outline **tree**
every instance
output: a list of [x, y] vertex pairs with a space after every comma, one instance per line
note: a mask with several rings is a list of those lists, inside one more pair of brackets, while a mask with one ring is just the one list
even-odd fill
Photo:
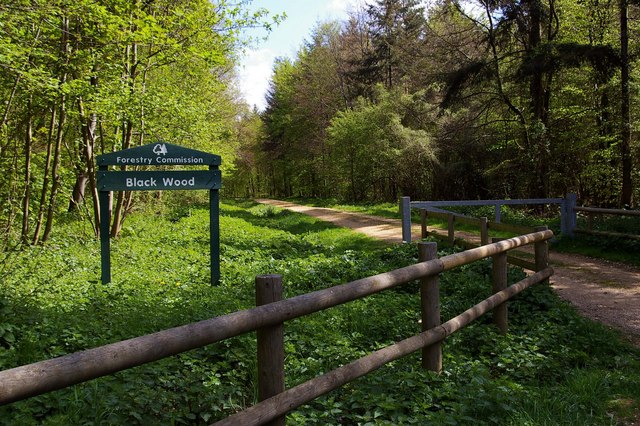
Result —
[[628, 11], [628, 0], [620, 0], [619, 7], [620, 11], [620, 37], [621, 77], [621, 137], [620, 148], [621, 154], [622, 184], [620, 202], [621, 206], [630, 206], [632, 203], [633, 185], [632, 180], [632, 172], [633, 166], [630, 147], [631, 143], [630, 99], [629, 46]]
[[372, 199], [394, 201], [400, 193], [416, 196], [423, 195], [428, 191], [419, 192], [415, 187], [430, 187], [432, 164], [436, 157], [431, 142], [431, 137], [426, 130], [409, 126], [418, 124], [414, 117], [418, 116], [421, 121], [428, 112], [428, 107], [422, 104], [419, 96], [404, 95], [398, 90], [387, 91], [379, 85], [375, 102], [361, 98], [355, 108], [338, 112], [327, 131], [335, 165], [335, 174], [341, 178], [342, 196], [352, 201], [362, 201]]
[[[339, 31], [312, 33], [311, 40], [292, 62], [276, 70], [267, 111], [263, 115], [265, 136], [260, 155], [276, 161], [269, 163], [272, 195], [332, 195], [322, 188], [337, 188], [339, 196], [355, 200], [391, 199], [398, 193], [436, 197], [547, 197], [577, 191], [584, 203], [615, 206], [633, 187], [633, 133], [624, 133], [619, 120], [631, 123], [634, 98], [626, 102], [618, 80], [633, 79], [633, 67], [622, 73], [620, 34], [616, 21], [618, 3], [611, 0], [511, 0], [496, 2], [477, 0], [471, 8], [454, 1], [437, 2], [426, 16], [418, 1], [380, 0], [352, 14]], [[410, 145], [406, 134], [429, 143]], [[407, 176], [411, 173], [420, 175], [417, 183]], [[637, 49], [631, 36], [629, 52]]]
[[618, 60], [614, 49], [608, 45], [575, 39], [575, 34], [562, 34], [557, 1], [553, 0], [546, 3], [536, 0], [531, 1], [494, 3], [479, 2], [485, 12], [483, 17], [473, 18], [458, 5], [458, 11], [483, 30], [488, 56], [470, 62], [450, 74], [448, 91], [444, 105], [470, 87], [470, 82], [476, 86], [489, 84], [495, 97], [514, 119], [512, 123], [518, 125], [511, 130], [517, 132], [514, 142], [520, 152], [512, 163], [522, 170], [531, 169], [531, 177], [526, 184], [526, 190], [524, 195], [545, 198], [550, 194], [552, 182], [559, 175], [554, 172], [554, 166], [563, 164], [556, 161], [566, 149], [573, 149], [568, 145], [558, 143], [563, 138], [563, 129], [553, 125], [568, 120], [561, 109], [552, 110], [551, 103], [554, 94], [558, 94], [562, 86], [559, 82], [566, 77], [568, 72], [590, 65], [602, 84], [610, 80]]
[[377, 0], [375, 4], [369, 5], [367, 9], [369, 32], [371, 43], [370, 51], [363, 58], [360, 72], [361, 78], [371, 84], [382, 83], [388, 90], [402, 83], [406, 79], [414, 82], [412, 64], [416, 64], [421, 52], [421, 47], [425, 40], [425, 13], [418, 0]]
[[[231, 3], [224, 0], [213, 4], [205, 0], [156, 1], [152, 2], [114, 0], [41, 3], [17, 0], [0, 6], [0, 96], [3, 105], [0, 129], [0, 164], [6, 172], [0, 179], [1, 220], [4, 240], [14, 239], [14, 222], [20, 217], [19, 233], [23, 242], [45, 242], [53, 231], [56, 215], [62, 212], [60, 197], [69, 197], [68, 210], [77, 211], [90, 220], [97, 235], [100, 221], [95, 178], [95, 155], [142, 144], [150, 140], [163, 139], [225, 154], [230, 164], [236, 147], [232, 136], [238, 107], [231, 90], [235, 52], [241, 45], [238, 32], [244, 27], [267, 24], [268, 14], [263, 8], [253, 14], [247, 11], [248, 2]], [[112, 235], [117, 235], [128, 210], [134, 205], [133, 193], [120, 193], [114, 207]]]
[[300, 190], [307, 196], [318, 197], [327, 196], [333, 186], [330, 161], [331, 154], [326, 143], [326, 130], [336, 112], [346, 107], [347, 101], [344, 95], [344, 81], [340, 78], [339, 65], [339, 26], [334, 22], [327, 22], [316, 27], [306, 45], [297, 55], [300, 68], [300, 75], [295, 82], [293, 120], [301, 124], [295, 126], [304, 130], [292, 148], [291, 154], [297, 158], [300, 172], [298, 176]]

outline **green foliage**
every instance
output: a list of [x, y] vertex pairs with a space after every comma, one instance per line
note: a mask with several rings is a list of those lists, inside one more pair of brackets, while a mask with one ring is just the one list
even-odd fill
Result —
[[[208, 209], [177, 203], [175, 208], [152, 206], [147, 210], [133, 213], [121, 237], [113, 241], [113, 282], [105, 287], [99, 283], [99, 243], [93, 238], [89, 226], [70, 215], [59, 223], [60, 231], [49, 245], [6, 254], [0, 290], [0, 368], [4, 369], [251, 307], [253, 303], [253, 281], [256, 274], [283, 273], [287, 298], [417, 262], [416, 245], [388, 246], [312, 218], [249, 202], [223, 203], [221, 220], [222, 282], [214, 287], [208, 281]], [[444, 342], [444, 373], [438, 376], [420, 369], [419, 354], [410, 355], [290, 413], [288, 423], [294, 424], [566, 424], [606, 424], [607, 415], [622, 401], [640, 401], [640, 354], [621, 343], [609, 330], [579, 317], [547, 287], [533, 287], [510, 303], [510, 334], [498, 335], [488, 315]], [[0, 424], [209, 424], [256, 402], [255, 335], [248, 334], [171, 358], [0, 408]], [[420, 331], [420, 309], [417, 282], [289, 322], [285, 326], [286, 378], [288, 388]], [[491, 262], [481, 261], [441, 275], [442, 319], [455, 316], [490, 293]], [[510, 283], [523, 278], [521, 270], [510, 270]]]
[[[91, 202], [97, 203], [95, 181], [86, 177], [95, 174], [95, 155], [160, 140], [217, 153], [225, 158], [225, 166], [233, 163], [239, 142], [236, 118], [241, 110], [228, 75], [237, 58], [237, 51], [245, 44], [239, 33], [242, 28], [264, 26], [279, 22], [279, 15], [271, 18], [265, 8], [249, 12], [249, 2], [233, 3], [223, 0], [213, 3], [204, 0], [127, 2], [121, 0], [87, 1], [63, 1], [45, 3], [18, 1], [0, 5], [0, 97], [2, 104], [0, 131], [0, 166], [4, 172], [0, 182], [0, 217], [3, 241], [19, 238], [25, 243], [46, 241], [52, 232], [54, 216], [65, 211], [72, 193], [76, 208], [98, 224], [98, 214]], [[123, 221], [116, 206], [114, 218], [118, 229]]]
[[[621, 237], [595, 237], [584, 235], [579, 235], [572, 239], [568, 238], [561, 239], [558, 243], [553, 246], [554, 250], [583, 254], [583, 255], [605, 259], [633, 265], [640, 266], [640, 242]], [[638, 231], [633, 231], [634, 235]]]
[[[435, 2], [428, 7], [414, 0], [373, 1], [340, 24], [322, 24], [312, 30], [309, 41], [286, 66], [276, 64], [267, 107], [262, 115], [265, 131], [245, 153], [266, 159], [238, 172], [236, 178], [259, 173], [264, 177], [251, 182], [251, 195], [281, 197], [333, 197], [354, 202], [398, 199], [398, 195], [435, 199], [544, 198], [575, 192], [583, 204], [605, 206], [629, 204], [637, 177], [638, 161], [636, 140], [628, 142], [623, 129], [636, 127], [636, 121], [621, 125], [622, 102], [621, 43], [618, 3], [597, 1], [540, 0], [532, 7], [513, 0], [490, 3], [473, 1], [463, 7], [459, 2]], [[631, 55], [631, 81], [637, 78], [637, 58]], [[637, 39], [630, 37], [630, 51], [638, 50]], [[632, 95], [630, 110], [637, 111], [637, 97]], [[630, 20], [630, 33], [637, 31], [637, 22]], [[631, 16], [638, 6], [631, 4]]]
[[[421, 94], [410, 96], [402, 94], [398, 91], [387, 91], [381, 86], [376, 86], [376, 98], [374, 102], [360, 98], [354, 109], [338, 112], [327, 129], [329, 145], [335, 154], [335, 172], [343, 184], [338, 196], [356, 202], [374, 199], [392, 200], [397, 197], [398, 191], [415, 193], [415, 179], [423, 178], [428, 179], [430, 170], [435, 157], [435, 151], [431, 144], [431, 135], [423, 128], [428, 120], [429, 108], [421, 99]], [[424, 114], [416, 123], [411, 121], [415, 114]]]
[[[585, 234], [577, 234], [572, 238], [563, 238], [553, 246], [554, 250], [579, 253], [589, 256], [640, 266], [640, 241], [620, 236], [592, 236]], [[577, 218], [577, 229], [625, 234], [637, 236], [640, 223], [640, 218], [631, 216], [591, 215], [579, 214]]]

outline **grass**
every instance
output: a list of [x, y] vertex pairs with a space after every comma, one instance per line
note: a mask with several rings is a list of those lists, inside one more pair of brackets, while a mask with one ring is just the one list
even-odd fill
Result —
[[[528, 210], [502, 206], [502, 223], [531, 227], [542, 226], [548, 226], [558, 238], [553, 241], [550, 247], [554, 251], [581, 254], [587, 256], [618, 262], [634, 266], [640, 267], [640, 241], [616, 237], [600, 237], [581, 235], [576, 235], [572, 238], [560, 236], [560, 223], [558, 215], [551, 211], [542, 216], [533, 215]], [[293, 199], [292, 201], [308, 205], [328, 207], [346, 211], [355, 212], [390, 218], [399, 219], [398, 206], [392, 203], [348, 204], [340, 203], [335, 200]], [[640, 224], [640, 218], [632, 217], [598, 216], [593, 221], [594, 230], [625, 233], [637, 235]], [[449, 210], [473, 217], [488, 217], [491, 221], [494, 214], [494, 209], [491, 205], [483, 207], [456, 207]], [[456, 224], [456, 230], [480, 236], [480, 231], [478, 227], [466, 224]], [[431, 218], [428, 223], [429, 227], [445, 230], [449, 227], [445, 221]], [[490, 237], [503, 238], [516, 237], [517, 233], [491, 230]], [[587, 216], [578, 216], [578, 228], [587, 229]], [[420, 218], [417, 210], [412, 209], [412, 223], [420, 223]]]
[[[249, 202], [225, 202], [221, 207], [222, 282], [217, 286], [209, 285], [208, 250], [208, 210], [197, 206], [155, 207], [131, 214], [122, 237], [112, 243], [113, 282], [106, 286], [99, 284], [99, 243], [92, 238], [88, 225], [68, 216], [50, 245], [9, 253], [0, 276], [0, 369], [8, 368], [251, 307], [255, 274], [283, 273], [287, 298], [416, 262], [416, 245], [387, 245], [309, 217]], [[640, 353], [604, 327], [581, 318], [546, 287], [536, 287], [510, 302], [510, 334], [500, 336], [487, 316], [448, 339], [444, 346], [444, 372], [439, 376], [421, 369], [418, 354], [410, 355], [290, 413], [288, 425], [359, 424], [531, 424], [611, 424], [611, 415], [620, 420], [637, 412], [640, 399]], [[113, 424], [208, 424], [256, 402], [255, 336], [248, 334], [194, 351], [0, 408], [0, 424], [23, 425]], [[288, 388], [421, 330], [418, 288], [413, 282], [405, 286], [287, 323], [285, 340], [287, 384]], [[491, 263], [484, 260], [441, 275], [442, 317], [448, 320], [490, 293]], [[521, 271], [511, 270], [510, 281], [521, 279]]]
[[399, 207], [397, 203], [365, 203], [347, 204], [334, 199], [302, 198], [291, 198], [287, 200], [294, 203], [296, 203], [316, 207], [322, 207], [338, 209], [343, 211], [366, 214], [388, 218], [397, 219], [399, 218]]
[[563, 238], [550, 247], [559, 252], [576, 253], [591, 257], [598, 258], [640, 267], [640, 242], [621, 238], [610, 238], [579, 235], [572, 239], [570, 238]]

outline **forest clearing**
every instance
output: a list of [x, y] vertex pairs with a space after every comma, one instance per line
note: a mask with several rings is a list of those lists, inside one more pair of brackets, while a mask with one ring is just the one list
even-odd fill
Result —
[[[378, 277], [430, 268], [444, 258], [458, 267], [413, 277], [379, 293], [284, 322], [285, 386], [290, 389], [414, 338], [442, 332], [441, 324], [423, 331], [422, 280], [440, 281], [441, 320], [456, 322], [481, 305], [488, 313], [443, 341], [441, 374], [423, 368], [418, 350], [287, 413], [288, 424], [636, 425], [640, 410], [640, 354], [638, 346], [640, 151], [639, 139], [640, 7], [631, 1], [573, 0], [438, 1], [402, 0], [353, 1], [341, 19], [317, 20], [294, 53], [274, 59], [263, 108], [247, 104], [240, 92], [241, 58], [287, 21], [286, 8], [269, 10], [261, 0], [226, 1], [19, 0], [0, 3], [0, 378], [0, 425], [141, 424], [212, 424], [256, 405], [261, 398], [257, 335], [252, 330], [165, 356], [169, 341], [153, 339], [255, 309], [256, 276], [282, 275], [285, 303]], [[505, 209], [505, 222], [528, 227], [548, 225], [550, 229], [518, 234], [494, 234], [499, 240], [474, 251], [440, 244], [433, 260], [420, 259], [426, 243], [437, 242], [442, 223], [431, 224], [424, 243], [399, 243], [397, 200], [497, 200], [570, 198], [584, 225], [599, 235], [560, 236], [555, 207]], [[127, 347], [130, 338], [156, 342], [150, 349], [128, 348], [150, 361], [112, 370], [91, 381], [80, 368], [73, 386], [12, 399], [13, 386], [65, 383], [66, 378], [39, 367], [81, 358], [102, 347]], [[507, 248], [534, 245], [536, 268], [529, 274], [505, 263]], [[509, 327], [501, 328], [505, 304], [498, 300], [509, 293]], [[553, 288], [545, 283], [550, 271], [544, 252], [550, 244]], [[604, 208], [636, 216], [599, 218]], [[87, 362], [92, 369], [120, 361], [116, 355], [107, 362]], [[455, 263], [470, 256], [474, 263]]]
[[[253, 306], [253, 279], [261, 273], [282, 273], [288, 298], [416, 262], [415, 244], [388, 245], [307, 216], [249, 202], [224, 202], [221, 206], [221, 283], [212, 287], [208, 270], [207, 210], [178, 204], [171, 209], [143, 211], [132, 215], [125, 235], [114, 241], [114, 262], [120, 265], [110, 285], [99, 284], [99, 245], [85, 222], [71, 219], [64, 227], [69, 233], [56, 238], [56, 247], [34, 247], [25, 252], [14, 252], [5, 260], [3, 274], [3, 316], [2, 357], [3, 369], [109, 343]], [[443, 375], [435, 375], [419, 368], [419, 359], [411, 355], [293, 412], [286, 418], [289, 424], [335, 424], [370, 421], [385, 424], [467, 422], [482, 424], [543, 424], [548, 421], [582, 424], [613, 424], [630, 421], [636, 413], [640, 380], [638, 365], [640, 353], [607, 328], [584, 319], [546, 287], [533, 287], [511, 304], [509, 334], [503, 337], [489, 320], [474, 323], [448, 339], [444, 348]], [[209, 424], [255, 402], [255, 335], [248, 334], [217, 344], [0, 408], [0, 421], [10, 424], [76, 424], [85, 422], [162, 424], [167, 422]], [[287, 387], [316, 376], [419, 329], [419, 307], [416, 287], [409, 286], [287, 323], [285, 347]], [[443, 319], [456, 315], [491, 291], [489, 261], [442, 274]], [[182, 260], [183, 269], [159, 260], [169, 257]], [[511, 280], [524, 276], [515, 270], [509, 273]], [[453, 253], [441, 247], [439, 255]]]

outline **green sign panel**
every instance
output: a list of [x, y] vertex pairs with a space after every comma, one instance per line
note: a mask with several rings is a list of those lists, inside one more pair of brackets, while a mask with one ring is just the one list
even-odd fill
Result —
[[191, 149], [168, 143], [159, 142], [155, 143], [98, 156], [97, 159], [98, 166], [168, 166], [179, 165], [202, 166], [219, 166], [221, 163], [221, 158], [217, 155]]
[[221, 172], [218, 170], [189, 170], [187, 171], [102, 171], [98, 172], [98, 178], [97, 182], [99, 191], [141, 191], [172, 190], [221, 189]]
[[[101, 225], [101, 243], [102, 282], [106, 284], [111, 281], [110, 263], [110, 246], [109, 231], [111, 219], [111, 191], [146, 191], [169, 190], [209, 190], [210, 198], [210, 238], [211, 280], [212, 284], [218, 282], [220, 277], [219, 246], [219, 196], [218, 191], [221, 187], [221, 172], [217, 169], [221, 162], [220, 156], [163, 142], [160, 142], [97, 156], [98, 169], [97, 176], [97, 183], [100, 201]], [[206, 166], [206, 170], [109, 170], [109, 166], [125, 166], [148, 167], [171, 166]]]

